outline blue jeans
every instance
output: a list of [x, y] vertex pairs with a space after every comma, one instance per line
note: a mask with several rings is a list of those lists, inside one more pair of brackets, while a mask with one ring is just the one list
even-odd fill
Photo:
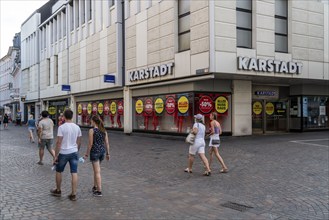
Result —
[[100, 162], [105, 159], [104, 158], [105, 153], [95, 153], [91, 152], [90, 155], [90, 161], [93, 162], [99, 161]]
[[66, 165], [68, 161], [70, 165], [70, 169], [71, 173], [77, 173], [78, 167], [78, 152], [73, 152], [75, 153], [67, 154], [59, 154], [58, 158], [58, 162], [56, 166], [56, 172], [60, 172], [60, 173], [64, 171]]

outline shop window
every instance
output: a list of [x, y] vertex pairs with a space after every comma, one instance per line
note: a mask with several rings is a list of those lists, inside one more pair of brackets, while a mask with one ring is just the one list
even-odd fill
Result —
[[133, 98], [133, 126], [134, 130], [140, 130], [157, 132], [176, 133], [180, 133], [184, 134], [191, 131], [194, 121], [194, 114], [201, 113], [205, 118], [205, 124], [208, 131], [209, 128], [210, 121], [209, 117], [210, 113], [214, 111], [218, 112], [219, 116], [219, 120], [226, 132], [227, 131], [231, 131], [230, 95], [226, 94], [225, 95], [210, 93], [201, 94], [187, 93], [181, 93], [177, 94], [172, 94], [153, 96]]
[[275, 50], [276, 52], [280, 52], [287, 53], [288, 51], [288, 1], [286, 0], [276, 0], [275, 3]]
[[90, 120], [93, 115], [99, 115], [99, 117], [103, 120], [105, 128], [114, 128], [123, 129], [124, 119], [123, 99], [117, 99], [115, 100], [110, 100], [94, 101], [77, 103], [77, 124], [81, 126], [91, 126], [91, 124]]
[[252, 48], [252, 1], [250, 0], [237, 0], [236, 3], [236, 7], [237, 25], [236, 30], [237, 28], [237, 47], [246, 48]]
[[178, 48], [180, 52], [182, 51], [189, 50], [190, 48], [190, 0], [179, 0], [178, 3], [178, 42], [179, 48]]
[[303, 118], [303, 128], [307, 130], [310, 129], [329, 128], [329, 123], [328, 119], [329, 111], [328, 113], [329, 104], [328, 97], [318, 96], [303, 96], [302, 99], [302, 105], [301, 103], [302, 108], [301, 110]]

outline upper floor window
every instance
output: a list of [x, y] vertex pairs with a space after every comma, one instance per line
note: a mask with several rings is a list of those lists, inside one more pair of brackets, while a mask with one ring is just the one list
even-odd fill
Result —
[[252, 48], [252, 0], [237, 0], [236, 3], [237, 28], [237, 47], [246, 48]]
[[275, 3], [275, 50], [276, 52], [280, 52], [287, 53], [288, 51], [288, 1], [286, 0], [276, 0]]
[[190, 48], [190, 0], [178, 0], [178, 50], [181, 51], [189, 50]]
[[85, 6], [85, 0], [80, 0], [81, 8], [81, 24], [84, 24], [85, 22], [85, 17], [86, 13]]
[[92, 0], [88, 0], [87, 10], [88, 12], [87, 17], [88, 21], [92, 19]]
[[114, 6], [115, 2], [114, 0], [108, 0], [109, 4], [109, 8], [110, 7]]

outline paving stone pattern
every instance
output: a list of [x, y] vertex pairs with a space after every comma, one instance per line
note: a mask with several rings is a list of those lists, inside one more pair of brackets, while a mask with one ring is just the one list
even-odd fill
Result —
[[[130, 136], [117, 132], [109, 132], [111, 148], [111, 161], [102, 163], [103, 198], [93, 197], [91, 191], [93, 184], [92, 167], [90, 161], [79, 165], [78, 201], [72, 202], [66, 197], [70, 192], [70, 182], [69, 165], [63, 175], [62, 194], [60, 198], [50, 196], [49, 190], [55, 187], [55, 172], [51, 171], [51, 156], [45, 151], [45, 164], [41, 166], [36, 164], [38, 157], [36, 144], [28, 143], [27, 128], [11, 126], [6, 130], [0, 130], [0, 165], [1, 219], [195, 219], [329, 219], [329, 193], [328, 132], [294, 133], [275, 135], [240, 137], [223, 137], [221, 153], [229, 168], [229, 174], [219, 174], [220, 165], [214, 160], [211, 177], [202, 176], [203, 167], [198, 157], [195, 162], [192, 175], [182, 172], [187, 164], [188, 146], [184, 143], [182, 138], [170, 139], [159, 136], [134, 134]], [[227, 201], [250, 207], [243, 212], [223, 206]], [[310, 140], [321, 138], [320, 142], [306, 142], [310, 143], [320, 143], [319, 146], [289, 142], [296, 140]], [[87, 130], [83, 129], [83, 136], [82, 156], [87, 145]]]

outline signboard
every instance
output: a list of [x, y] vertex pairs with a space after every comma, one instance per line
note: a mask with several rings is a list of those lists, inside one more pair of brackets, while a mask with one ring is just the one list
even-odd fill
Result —
[[169, 114], [173, 114], [175, 111], [176, 105], [174, 97], [170, 96], [168, 98], [167, 96], [165, 107], [167, 113]]
[[227, 112], [229, 107], [228, 100], [225, 96], [219, 96], [215, 101], [215, 108], [218, 113], [223, 114]]
[[274, 112], [274, 107], [273, 103], [269, 102], [270, 103], [267, 103], [265, 107], [266, 111], [267, 116], [268, 115], [272, 115]]
[[117, 111], [117, 106], [116, 102], [112, 101], [110, 105], [110, 111], [112, 115], [115, 115]]
[[177, 104], [178, 108], [178, 112], [183, 115], [186, 115], [187, 111], [188, 113], [189, 107], [189, 102], [188, 98], [184, 95], [182, 95], [178, 100]]
[[104, 75], [104, 82], [107, 83], [115, 83], [115, 75], [110, 75], [106, 74], [108, 75]]
[[123, 101], [119, 100], [121, 101], [118, 101], [118, 113], [119, 115], [123, 115], [124, 114], [124, 110]]
[[71, 89], [70, 85], [62, 85], [62, 89], [61, 87], [62, 91], [71, 91]]
[[155, 101], [154, 105], [155, 109], [155, 112], [158, 114], [162, 114], [164, 110], [164, 102], [162, 98], [157, 98]]
[[48, 113], [51, 115], [55, 115], [56, 113], [56, 107], [54, 106], [50, 106], [48, 109]]
[[92, 105], [90, 102], [87, 106], [87, 110], [88, 114], [91, 114], [92, 110]]
[[132, 82], [140, 80], [145, 80], [153, 78], [161, 77], [165, 76], [169, 74], [171, 75], [173, 73], [172, 70], [174, 63], [167, 63], [169, 64], [165, 64], [157, 66], [151, 67], [144, 69], [137, 70], [131, 71], [129, 73], [129, 78], [130, 82]]
[[144, 109], [147, 114], [151, 114], [153, 111], [153, 102], [151, 98], [147, 98], [145, 101], [145, 104]]
[[135, 108], [137, 113], [140, 114], [142, 113], [144, 108], [143, 107], [143, 101], [139, 99], [139, 100], [136, 101]]
[[262, 103], [258, 101], [256, 101], [255, 103], [254, 101], [253, 108], [253, 113], [257, 115], [261, 114], [262, 112], [262, 107], [263, 109], [262, 104]]
[[98, 113], [101, 114], [103, 113], [103, 105], [104, 104], [100, 103], [98, 105]]
[[78, 106], [78, 113], [79, 115], [82, 114], [82, 105], [80, 103]]
[[202, 96], [199, 101], [199, 109], [202, 113], [206, 114], [210, 113], [213, 109], [213, 100], [208, 96]]
[[296, 74], [301, 74], [302, 72], [302, 68], [303, 64], [299, 62], [288, 62], [277, 60], [273, 60], [269, 59], [269, 60], [260, 59], [245, 57], [238, 57], [238, 69], [241, 70], [246, 70], [260, 72], [273, 72], [277, 73]]
[[104, 114], [107, 115], [109, 114], [109, 102], [107, 101], [105, 101], [104, 108]]

